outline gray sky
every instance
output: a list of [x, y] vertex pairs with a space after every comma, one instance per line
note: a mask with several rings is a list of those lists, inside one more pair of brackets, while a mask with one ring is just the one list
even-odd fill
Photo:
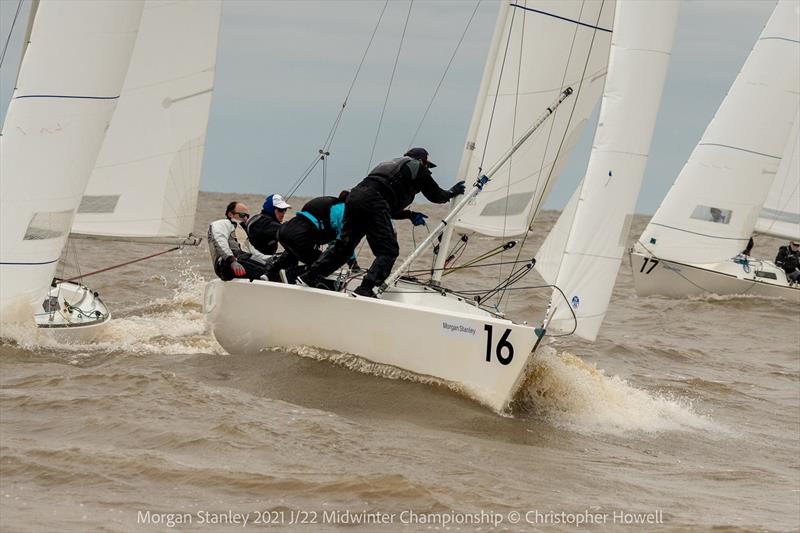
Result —
[[[299, 178], [325, 140], [351, 82], [384, 3], [383, 0], [326, 0], [224, 0], [215, 91], [210, 119], [201, 188], [210, 191], [262, 193], [284, 192]], [[682, 167], [726, 93], [774, 7], [775, 0], [683, 0], [669, 71], [637, 212], [653, 213]], [[401, 155], [409, 145], [425, 109], [476, 4], [476, 0], [415, 0], [372, 163]], [[365, 175], [370, 165], [370, 155], [409, 4], [408, 0], [391, 0], [352, 94], [333, 144], [327, 172], [328, 194], [353, 186]], [[454, 181], [499, 3], [493, 0], [483, 0], [437, 97], [413, 145], [427, 147], [438, 167], [433, 174], [444, 188]], [[560, 210], [586, 168], [594, 129], [590, 124], [545, 207]], [[25, 0], [0, 75], [0, 111], [4, 118], [16, 74], [30, 0]], [[0, 0], [0, 38], [5, 44], [18, 0]], [[297, 193], [311, 197], [321, 193], [322, 169], [318, 166]]]

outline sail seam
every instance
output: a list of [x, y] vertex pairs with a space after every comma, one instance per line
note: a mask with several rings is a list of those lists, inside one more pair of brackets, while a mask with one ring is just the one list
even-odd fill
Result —
[[759, 41], [768, 40], [781, 40], [790, 42], [798, 44], [800, 44], [800, 41], [783, 37], [764, 37], [760, 39], [759, 40]]
[[666, 228], [697, 235], [707, 237], [714, 239], [725, 240], [746, 241], [750, 238], [723, 237], [711, 235], [684, 229], [655, 222], [651, 222], [652, 225]]
[[28, 98], [49, 98], [72, 99], [83, 99], [106, 100], [110, 100], [119, 99], [121, 96], [94, 96], [74, 95], [70, 95], [34, 94], [32, 95], [23, 95], [15, 97], [14, 96], [14, 100]]
[[20, 266], [43, 265], [51, 264], [59, 261], [59, 259], [49, 261], [41, 262], [0, 262], [0, 265]]
[[514, 7], [533, 12], [541, 14], [554, 18], [562, 20], [586, 27], [610, 33], [612, 33], [612, 30], [571, 19], [540, 10], [519, 5], [520, 4], [511, 4], [511, 7]]
[[774, 159], [780, 160], [781, 158], [780, 156], [776, 156], [759, 152], [756, 151], [734, 146], [715, 143], [698, 143], [698, 146], [714, 146], [732, 149], [734, 150], [746, 152], [767, 157]]

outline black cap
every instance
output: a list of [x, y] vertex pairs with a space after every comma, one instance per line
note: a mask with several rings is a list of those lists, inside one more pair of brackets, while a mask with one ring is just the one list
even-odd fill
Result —
[[419, 160], [423, 161], [427, 163], [428, 168], [435, 168], [437, 165], [432, 162], [428, 160], [428, 151], [423, 148], [418, 147], [410, 149], [403, 155], [409, 157]]

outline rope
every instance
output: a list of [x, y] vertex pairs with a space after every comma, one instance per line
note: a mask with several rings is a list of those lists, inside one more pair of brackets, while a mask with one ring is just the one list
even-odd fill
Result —
[[480, 5], [483, 0], [478, 0], [456, 46], [444, 71], [442, 76], [437, 85], [435, 90], [411, 139], [408, 146], [409, 150], [414, 144], [417, 136], [436, 98], [448, 72], [453, 62], [462, 43]]
[[393, 80], [395, 75], [405, 37], [408, 24], [414, 0], [411, 0], [410, 3], [397, 52], [387, 90], [376, 133], [373, 143], [368, 166], [366, 171], [368, 174], [371, 169], [375, 150], [381, 129], [384, 116], [393, 84]]
[[[369, 51], [388, 5], [389, 0], [386, 0], [378, 18], [349, 88], [338, 113], [335, 119], [319, 153], [327, 152], [326, 155], [330, 155], [330, 150], [336, 133], [341, 122], [342, 117], [348, 101]], [[316, 154], [313, 159], [290, 189], [290, 191], [285, 195], [287, 199], [291, 199], [302, 184], [316, 167], [319, 162], [324, 158]]]
[[70, 282], [74, 281], [97, 274], [108, 271], [139, 262], [149, 259], [174, 251], [182, 249], [183, 245], [179, 245], [170, 249], [146, 256], [109, 267], [94, 271], [81, 276], [81, 275], [61, 281], [65, 281]]
[[0, 58], [0, 68], [2, 67], [14, 28], [20, 12], [23, 0], [19, 0], [13, 20], [6, 40]]

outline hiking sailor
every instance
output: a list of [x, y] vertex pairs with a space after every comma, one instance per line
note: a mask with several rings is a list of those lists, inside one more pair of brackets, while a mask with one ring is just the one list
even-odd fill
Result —
[[[307, 266], [313, 264], [321, 254], [320, 246], [331, 243], [341, 236], [345, 207], [348, 191], [344, 190], [337, 197], [325, 196], [315, 198], [306, 203], [294, 218], [281, 226], [278, 232], [278, 241], [285, 251], [268, 264], [266, 273], [269, 281], [280, 281], [279, 271], [284, 270], [289, 283], [293, 283], [300, 271], [298, 261]], [[352, 268], [355, 264], [354, 255], [350, 262]]]
[[237, 225], [245, 225], [249, 217], [248, 207], [240, 202], [235, 201], [228, 204], [225, 211], [225, 218], [212, 222], [208, 229], [208, 243], [215, 274], [225, 282], [235, 278], [247, 278], [251, 280], [259, 278], [264, 274], [265, 265], [268, 258], [254, 249], [251, 253], [243, 251], [238, 241], [235, 233]]
[[278, 243], [277, 233], [281, 226], [287, 209], [291, 207], [280, 194], [273, 194], [266, 197], [262, 207], [261, 213], [254, 216], [248, 221], [244, 227], [246, 231], [251, 245], [262, 254], [271, 255], [277, 253]]
[[792, 284], [800, 282], [800, 242], [792, 240], [788, 245], [781, 246], [776, 257], [775, 262], [776, 266], [781, 267], [786, 273], [789, 283]]
[[342, 234], [297, 281], [316, 288], [322, 279], [338, 269], [353, 253], [356, 247], [365, 236], [375, 258], [361, 284], [353, 293], [360, 295], [374, 297], [373, 288], [381, 285], [389, 274], [399, 253], [399, 247], [391, 219], [410, 219], [414, 225], [425, 225], [425, 215], [406, 209], [420, 191], [431, 202], [441, 204], [465, 192], [464, 182], [460, 181], [449, 190], [442, 190], [433, 179], [430, 170], [437, 166], [428, 160], [428, 152], [423, 148], [412, 148], [402, 157], [380, 163], [350, 193], [346, 201]]

